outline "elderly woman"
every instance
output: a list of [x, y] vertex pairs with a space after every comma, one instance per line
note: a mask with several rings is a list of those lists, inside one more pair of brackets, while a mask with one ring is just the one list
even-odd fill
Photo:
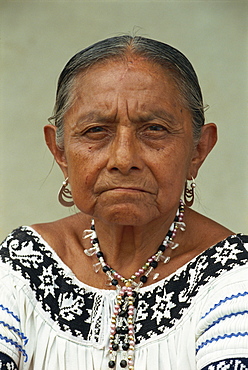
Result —
[[[53, 117], [54, 123], [45, 127], [46, 142], [65, 178], [59, 193], [59, 201], [68, 207], [75, 204], [80, 212], [55, 222], [21, 227], [13, 231], [1, 245], [0, 336], [0, 368], [27, 370], [101, 370], [105, 369], [168, 370], [185, 370], [246, 369], [248, 365], [248, 284], [247, 277], [248, 237], [231, 231], [190, 209], [194, 199], [195, 178], [201, 165], [216, 142], [216, 126], [212, 123], [204, 125], [204, 110], [201, 92], [193, 67], [184, 55], [169, 45], [149, 39], [124, 35], [104, 40], [78, 53], [68, 62], [59, 78], [56, 103]], [[184, 203], [180, 198], [184, 191]]]

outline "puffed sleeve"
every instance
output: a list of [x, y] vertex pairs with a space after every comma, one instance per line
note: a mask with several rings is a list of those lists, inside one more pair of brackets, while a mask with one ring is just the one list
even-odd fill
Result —
[[[16, 283], [16, 278], [8, 265], [1, 262], [0, 265], [0, 352], [4, 354], [10, 358], [17, 367], [21, 361], [27, 361], [27, 354], [25, 349], [28, 339], [22, 331], [18, 303], [18, 291], [22, 287]], [[2, 361], [2, 369], [4, 361], [2, 354], [0, 357], [0, 361]], [[12, 366], [8, 369], [16, 368]]]
[[248, 266], [244, 265], [226, 273], [217, 282], [213, 282], [206, 300], [201, 307], [203, 307], [197, 330], [197, 343], [196, 348], [197, 370], [241, 370], [248, 369]]

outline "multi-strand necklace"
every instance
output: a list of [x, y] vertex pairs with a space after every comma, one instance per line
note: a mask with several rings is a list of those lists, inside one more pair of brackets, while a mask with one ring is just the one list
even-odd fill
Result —
[[[96, 255], [98, 262], [93, 265], [96, 274], [101, 269], [107, 276], [107, 285], [111, 286], [115, 286], [117, 292], [111, 322], [109, 348], [109, 357], [108, 368], [116, 369], [117, 362], [117, 354], [122, 353], [120, 364], [120, 368], [128, 368], [128, 370], [134, 370], [134, 358], [135, 336], [134, 324], [135, 318], [135, 301], [139, 290], [147, 281], [153, 270], [157, 267], [159, 262], [168, 263], [171, 257], [164, 255], [166, 248], [172, 250], [177, 248], [179, 244], [172, 242], [178, 229], [185, 230], [185, 223], [183, 222], [184, 208], [183, 202], [181, 200], [174, 220], [162, 243], [158, 248], [157, 252], [151, 256], [141, 268], [128, 278], [125, 278], [106, 263], [103, 253], [100, 249], [99, 242], [95, 229], [94, 220], [92, 220], [91, 230], [84, 230], [83, 239], [90, 237], [92, 246], [84, 251], [87, 256], [91, 256]], [[153, 275], [153, 279], [158, 278], [159, 273]]]

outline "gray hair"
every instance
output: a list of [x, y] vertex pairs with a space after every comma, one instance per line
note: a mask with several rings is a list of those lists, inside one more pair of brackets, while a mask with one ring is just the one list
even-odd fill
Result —
[[73, 104], [74, 98], [74, 88], [77, 76], [82, 73], [97, 63], [112, 60], [120, 60], [126, 59], [127, 55], [134, 55], [141, 56], [147, 60], [160, 65], [171, 74], [179, 90], [183, 102], [192, 115], [193, 135], [195, 142], [199, 140], [201, 133], [201, 129], [205, 121], [203, 99], [197, 76], [192, 65], [186, 57], [180, 51], [169, 45], [155, 40], [146, 38], [139, 36], [122, 35], [102, 40], [94, 44], [79, 52], [70, 59], [64, 68], [59, 78], [53, 116], [49, 118], [50, 122], [55, 124], [57, 128], [56, 135], [56, 141], [59, 148], [63, 149], [64, 133], [64, 116]]

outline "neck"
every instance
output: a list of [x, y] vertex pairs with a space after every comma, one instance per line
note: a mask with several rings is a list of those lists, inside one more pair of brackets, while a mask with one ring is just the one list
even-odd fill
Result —
[[163, 241], [175, 217], [176, 209], [171, 216], [164, 220], [162, 219], [156, 220], [145, 226], [129, 226], [111, 225], [111, 229], [108, 224], [104, 223], [99, 220], [95, 220], [95, 228], [100, 244], [100, 248], [104, 255], [107, 263], [108, 264], [122, 275], [126, 277], [130, 276], [142, 266], [147, 260], [151, 256], [156, 253], [159, 246]]

